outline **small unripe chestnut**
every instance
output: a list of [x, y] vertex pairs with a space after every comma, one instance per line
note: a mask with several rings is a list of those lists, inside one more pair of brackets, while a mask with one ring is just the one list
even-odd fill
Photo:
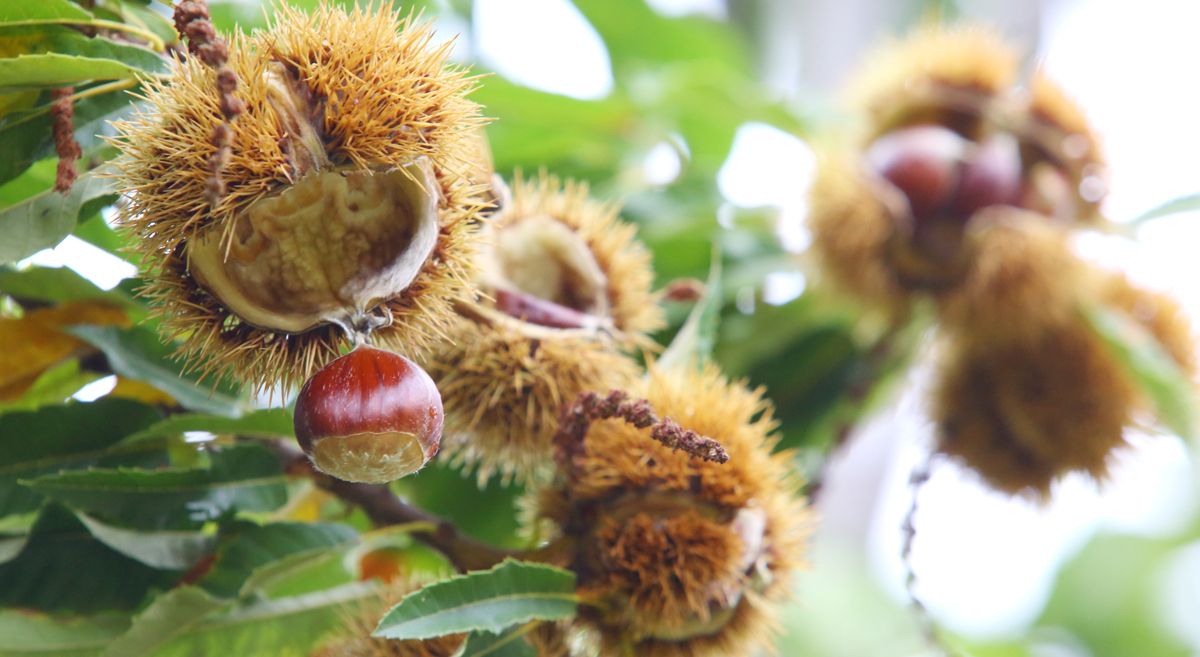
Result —
[[920, 125], [900, 129], [886, 134], [875, 140], [867, 149], [865, 155], [868, 166], [902, 192], [907, 200], [914, 220], [918, 223], [937, 214], [949, 205], [958, 186], [959, 170], [968, 141], [948, 128], [931, 125]]
[[425, 371], [401, 355], [367, 346], [359, 347], [323, 367], [305, 383], [296, 401], [294, 427], [298, 441], [317, 469], [339, 479], [364, 483], [387, 483], [418, 471], [438, 452], [443, 428], [443, 411], [441, 397], [434, 382]]

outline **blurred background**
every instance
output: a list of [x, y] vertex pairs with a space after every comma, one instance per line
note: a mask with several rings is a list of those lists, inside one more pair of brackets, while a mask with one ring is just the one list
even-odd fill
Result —
[[[1125, 268], [1143, 283], [1173, 292], [1200, 318], [1200, 214], [1184, 212], [1134, 225], [1132, 220], [1157, 206], [1200, 190], [1200, 85], [1195, 84], [1200, 3], [1165, 0], [940, 0], [430, 0], [411, 4], [437, 23], [441, 39], [455, 38], [455, 59], [490, 74], [474, 96], [497, 121], [488, 129], [499, 173], [547, 171], [590, 181], [596, 196], [621, 200], [655, 254], [660, 281], [707, 275], [715, 243], [721, 255], [723, 307], [715, 354], [726, 371], [766, 386], [782, 420], [786, 446], [800, 449], [798, 466], [820, 481], [819, 522], [809, 571], [784, 619], [780, 655], [847, 657], [933, 654], [907, 606], [899, 529], [912, 498], [908, 474], [926, 458], [933, 431], [924, 414], [928, 349], [919, 349], [912, 368], [891, 367], [872, 395], [857, 394], [873, 354], [853, 330], [852, 314], [812, 286], [805, 258], [805, 194], [816, 165], [813, 151], [853, 119], [838, 108], [838, 90], [867, 50], [925, 20], [987, 22], [1023, 48], [1084, 106], [1104, 141], [1111, 164], [1111, 192], [1104, 211], [1129, 230], [1080, 238], [1080, 253]], [[1200, 485], [1192, 449], [1177, 437], [1139, 434], [1104, 487], [1071, 477], [1060, 483], [1050, 504], [1041, 505], [992, 493], [951, 462], [937, 462], [920, 495], [912, 560], [918, 595], [954, 643], [980, 656], [1200, 656]], [[106, 289], [135, 274], [134, 267], [74, 237], [28, 262], [74, 269]], [[252, 29], [266, 20], [259, 0], [210, 0], [218, 27]], [[77, 395], [84, 399], [103, 395], [115, 382], [102, 379]], [[680, 305], [662, 339], [668, 340], [688, 310]], [[838, 434], [850, 435], [822, 466]]]

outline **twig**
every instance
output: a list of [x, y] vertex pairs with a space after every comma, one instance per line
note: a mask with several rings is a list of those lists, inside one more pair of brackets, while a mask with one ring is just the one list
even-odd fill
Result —
[[912, 562], [912, 556], [916, 533], [915, 521], [918, 508], [918, 498], [923, 485], [930, 479], [935, 453], [931, 451], [927, 457], [913, 468], [909, 480], [911, 496], [910, 504], [901, 526], [902, 537], [901, 558], [905, 573], [905, 589], [922, 634], [928, 644], [947, 657], [954, 657], [954, 653], [942, 640], [932, 616], [916, 592], [917, 577]]
[[233, 136], [232, 121], [246, 109], [244, 103], [234, 95], [238, 85], [237, 75], [228, 65], [228, 45], [216, 35], [205, 0], [184, 0], [175, 7], [174, 20], [176, 29], [182, 38], [186, 38], [189, 53], [196, 56], [216, 71], [216, 86], [220, 97], [219, 106], [224, 121], [214, 128], [210, 143], [216, 148], [209, 160], [210, 175], [206, 187], [206, 198], [211, 208], [215, 207], [227, 191], [221, 174], [230, 159]]
[[54, 190], [65, 195], [70, 189], [77, 177], [77, 163], [82, 154], [80, 146], [74, 137], [73, 115], [74, 111], [72, 97], [74, 87], [62, 87], [51, 90], [53, 100], [51, 105], [52, 129], [58, 161]]
[[582, 448], [583, 442], [592, 421], [603, 419], [619, 418], [640, 429], [649, 429], [651, 438], [675, 450], [682, 451], [696, 458], [718, 463], [726, 463], [729, 459], [728, 453], [717, 441], [685, 429], [669, 418], [657, 418], [646, 399], [630, 401], [626, 392], [613, 389], [605, 399], [593, 392], [582, 392], [574, 403], [564, 408], [559, 416], [559, 427], [554, 439], [556, 450], [556, 459], [561, 467], [566, 469]]
[[902, 326], [894, 326], [887, 331], [866, 353], [857, 372], [847, 384], [845, 398], [855, 408], [852, 416], [838, 423], [834, 429], [834, 439], [818, 472], [808, 484], [806, 492], [811, 503], [816, 503], [822, 491], [827, 471], [834, 456], [838, 454], [848, 441], [862, 416], [862, 406], [868, 401], [896, 354]]
[[329, 492], [346, 502], [361, 508], [376, 526], [389, 526], [422, 522], [428, 529], [414, 525], [411, 535], [444, 555], [456, 569], [462, 572], [489, 568], [511, 556], [523, 556], [522, 552], [503, 549], [463, 535], [451, 522], [405, 502], [395, 495], [388, 486], [346, 482], [316, 471], [307, 458], [299, 450], [280, 441], [272, 441], [268, 444], [283, 458], [288, 474], [308, 477], [320, 488]]

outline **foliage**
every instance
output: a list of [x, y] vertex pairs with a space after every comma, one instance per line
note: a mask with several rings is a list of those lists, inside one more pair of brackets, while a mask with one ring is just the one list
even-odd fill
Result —
[[[362, 554], [381, 539], [405, 572], [440, 577], [448, 570], [444, 559], [405, 537], [372, 535], [363, 510], [294, 482], [269, 443], [292, 437], [291, 414], [223, 381], [201, 380], [169, 355], [132, 280], [105, 291], [70, 270], [28, 266], [23, 259], [72, 235], [120, 258], [135, 260], [106, 221], [117, 198], [107, 173], [109, 121], [130, 115], [140, 83], [168, 72], [167, 48], [177, 44], [167, 8], [140, 0], [41, 0], [0, 3], [0, 300], [0, 346], [27, 370], [0, 374], [0, 655], [304, 655], [342, 621], [346, 607], [377, 597], [376, 585], [360, 581]], [[763, 302], [763, 288], [769, 275], [802, 273], [800, 260], [780, 246], [776, 208], [733, 208], [718, 193], [715, 180], [743, 123], [759, 120], [796, 135], [810, 135], [819, 109], [780, 102], [757, 77], [751, 39], [742, 27], [698, 16], [665, 17], [642, 0], [574, 0], [607, 47], [616, 86], [604, 99], [581, 100], [530, 89], [493, 74], [473, 96], [496, 121], [487, 128], [498, 172], [547, 170], [588, 180], [599, 196], [618, 198], [653, 252], [660, 283], [686, 277], [708, 280], [707, 295], [693, 306], [671, 305], [671, 324], [659, 334], [665, 364], [712, 358], [731, 374], [766, 387], [800, 471], [825, 462], [840, 433], [865, 413], [915, 351], [916, 337], [858, 331], [845, 308], [814, 290], [778, 306]], [[491, 569], [442, 580], [406, 597], [381, 619], [377, 636], [410, 639], [473, 631], [464, 654], [527, 654], [521, 623], [570, 617], [579, 602], [571, 572], [510, 559]], [[1155, 635], [1145, 608], [1135, 603], [1099, 621], [1080, 610], [1092, 577], [1117, 577], [1122, 595], [1147, 597], [1144, 583], [1176, 544], [1101, 537], [1066, 568], [1039, 624], [1074, 632], [1099, 654], [1185, 654], [1173, 640]], [[921, 650], [905, 616], [863, 576], [860, 563], [817, 578], [804, 608], [789, 610], [783, 654], [840, 655], [863, 622], [905, 627], [901, 651]], [[531, 547], [513, 519], [521, 487], [494, 480], [481, 490], [442, 463], [394, 485], [397, 494], [447, 519], [468, 535], [515, 551]], [[1153, 399], [1172, 431], [1191, 436], [1196, 422], [1188, 384], [1155, 345], [1122, 318], [1094, 312], [1090, 322]], [[56, 159], [51, 131], [51, 89], [74, 86], [74, 136], [84, 151], [79, 178], [65, 196], [53, 189]], [[221, 30], [262, 26], [265, 13], [245, 2], [212, 1], [213, 18]], [[665, 184], [646, 183], [640, 167], [648, 151], [671, 144], [682, 165], [677, 178]], [[969, 646], [974, 655], [1032, 655], [1032, 639]], [[94, 402], [74, 399], [82, 388], [113, 374], [116, 386]], [[410, 3], [470, 22], [468, 3]], [[1194, 196], [1148, 211], [1139, 222], [1198, 207]], [[39, 310], [71, 310], [71, 321], [45, 321]], [[310, 9], [316, 0], [292, 0], [289, 4]], [[884, 340], [896, 348], [880, 359]]]

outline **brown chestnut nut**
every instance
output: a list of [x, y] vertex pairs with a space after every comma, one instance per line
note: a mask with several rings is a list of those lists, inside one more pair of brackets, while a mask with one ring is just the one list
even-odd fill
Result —
[[896, 130], [880, 137], [870, 144], [865, 153], [866, 161], [870, 168], [901, 191], [908, 201], [912, 216], [917, 223], [936, 215], [948, 206], [959, 184], [959, 170], [968, 141], [948, 128], [931, 125], [920, 125]]
[[359, 346], [351, 352], [329, 363], [310, 378], [301, 390], [295, 406], [294, 427], [298, 441], [317, 469], [339, 479], [364, 483], [386, 483], [418, 471], [437, 453], [443, 429], [443, 410], [441, 397], [434, 382], [424, 370], [400, 355], [368, 346]]
[[995, 205], [1015, 205], [1021, 189], [1022, 164], [1017, 140], [1010, 134], [999, 132], [974, 146], [965, 158], [958, 187], [951, 204], [950, 214], [960, 221], [965, 222], [980, 209]]

